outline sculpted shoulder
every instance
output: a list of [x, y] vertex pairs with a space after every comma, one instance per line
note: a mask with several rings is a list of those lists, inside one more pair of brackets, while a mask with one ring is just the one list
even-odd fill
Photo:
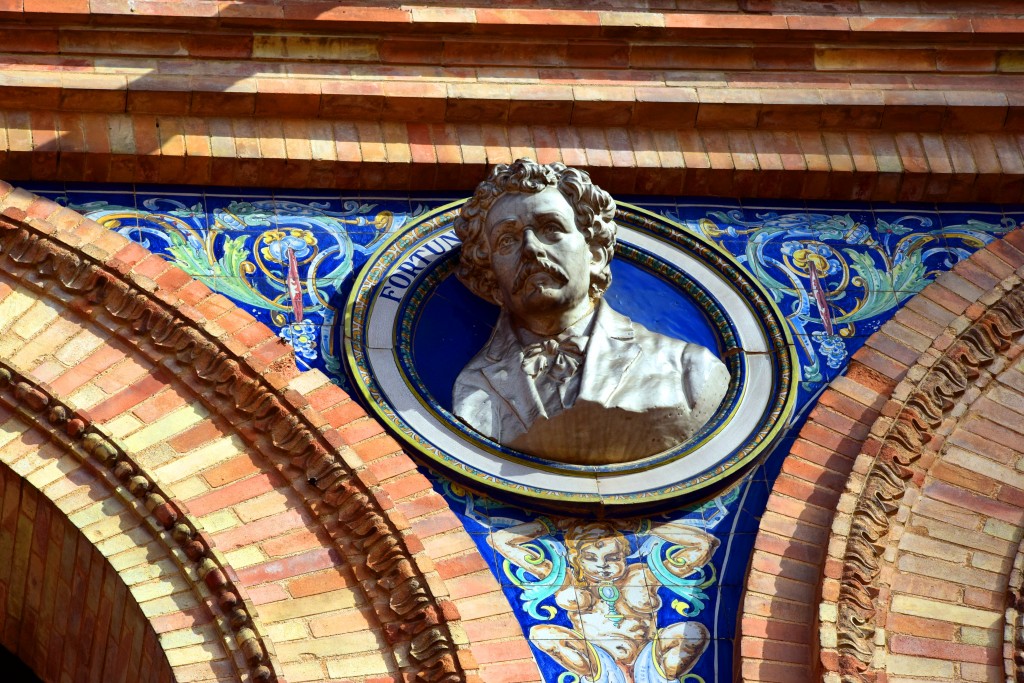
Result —
[[495, 398], [493, 389], [483, 374], [483, 369], [494, 362], [487, 358], [487, 345], [471, 359], [457, 376], [453, 390], [453, 414], [489, 438], [496, 438], [499, 421], [495, 412]]

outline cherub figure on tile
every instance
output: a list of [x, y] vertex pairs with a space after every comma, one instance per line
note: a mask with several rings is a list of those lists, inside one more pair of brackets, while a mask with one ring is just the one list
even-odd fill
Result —
[[[529, 632], [531, 642], [569, 672], [559, 678], [559, 683], [666, 683], [684, 680], [710, 643], [710, 633], [702, 623], [686, 620], [659, 627], [657, 616], [663, 602], [658, 590], [663, 587], [676, 596], [671, 605], [681, 617], [695, 617], [703, 608], [708, 596], [702, 591], [715, 581], [713, 566], [708, 564], [720, 541], [701, 528], [682, 522], [651, 523], [644, 520], [626, 531], [607, 522], [564, 520], [556, 522], [543, 518], [493, 531], [488, 541], [505, 560], [505, 574], [523, 590], [522, 599], [526, 610], [537, 619], [548, 622], [561, 610], [573, 627], [548, 623], [535, 624]], [[635, 534], [639, 548], [634, 553], [626, 533]], [[556, 607], [540, 604], [553, 596]], [[561, 530], [565, 543], [558, 540]]]

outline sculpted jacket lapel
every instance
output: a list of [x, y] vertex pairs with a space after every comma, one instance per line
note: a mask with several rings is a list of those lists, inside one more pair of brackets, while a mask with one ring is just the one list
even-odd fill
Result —
[[[501, 418], [501, 438], [508, 438], [524, 431], [538, 419], [546, 416], [541, 400], [533, 384], [522, 369], [523, 351], [511, 328], [506, 313], [501, 313], [494, 333], [488, 345], [487, 357], [492, 363], [483, 367], [482, 372], [496, 394], [504, 400], [505, 406], [498, 407]], [[518, 425], [510, 424], [510, 421], [522, 423]]]
[[641, 347], [634, 341], [635, 333], [629, 319], [617, 313], [603, 299], [599, 302], [594, 328], [587, 348], [578, 398], [608, 406], [612, 396], [625, 379], [641, 352]]

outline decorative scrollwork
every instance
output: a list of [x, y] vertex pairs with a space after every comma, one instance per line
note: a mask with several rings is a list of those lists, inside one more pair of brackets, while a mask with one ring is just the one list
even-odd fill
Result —
[[1024, 287], [1018, 284], [980, 315], [946, 350], [919, 381], [892, 422], [865, 480], [854, 512], [843, 561], [842, 581], [837, 602], [838, 611], [837, 638], [839, 674], [843, 683], [861, 683], [876, 681], [873, 661], [878, 577], [892, 519], [914, 473], [913, 466], [921, 456], [931, 436], [955, 407], [955, 402], [994, 360], [1024, 332]]
[[0, 360], [0, 400], [15, 406], [23, 415], [44, 429], [67, 437], [58, 439], [68, 445], [79, 458], [91, 458], [95, 467], [106, 471], [127, 488], [154, 518], [157, 526], [167, 531], [192, 563], [194, 570], [212, 593], [237, 645], [244, 654], [251, 679], [260, 683], [272, 683], [278, 680], [267, 644], [254, 628], [249, 610], [240, 596], [240, 591], [228, 577], [229, 573], [212, 551], [204, 536], [178, 506], [167, 498], [156, 484], [130, 456], [94, 428], [90, 421], [48, 393], [12, 366]]

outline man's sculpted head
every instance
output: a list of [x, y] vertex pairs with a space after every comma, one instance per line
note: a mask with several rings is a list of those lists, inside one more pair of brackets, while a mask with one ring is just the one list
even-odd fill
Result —
[[[477, 186], [473, 197], [463, 207], [454, 228], [463, 245], [457, 276], [468, 288], [483, 299], [505, 306], [513, 294], [550, 284], [561, 286], [564, 280], [575, 276], [573, 242], [577, 235], [567, 235], [567, 242], [548, 246], [549, 254], [539, 256], [540, 265], [530, 265], [536, 252], [545, 252], [543, 229], [558, 230], [557, 226], [545, 228], [545, 213], [555, 214], [551, 220], [557, 224], [563, 214], [570, 214], [587, 252], [583, 287], [591, 300], [600, 297], [611, 282], [610, 262], [615, 246], [615, 204], [611, 196], [592, 183], [587, 173], [556, 163], [542, 165], [528, 159], [519, 159], [510, 165], [502, 164], [495, 167], [488, 178]], [[524, 217], [522, 224], [506, 231], [516, 231], [523, 244], [511, 245], [512, 237], [503, 235], [501, 221], [510, 211], [540, 212], [540, 225]], [[549, 275], [530, 275], [542, 267], [549, 270]], [[508, 263], [512, 258], [523, 261], [523, 268]], [[535, 287], [524, 286], [527, 279], [537, 280]], [[497, 205], [500, 216], [489, 216]], [[559, 263], [559, 249], [564, 263]], [[556, 281], [548, 284], [546, 278]]]

